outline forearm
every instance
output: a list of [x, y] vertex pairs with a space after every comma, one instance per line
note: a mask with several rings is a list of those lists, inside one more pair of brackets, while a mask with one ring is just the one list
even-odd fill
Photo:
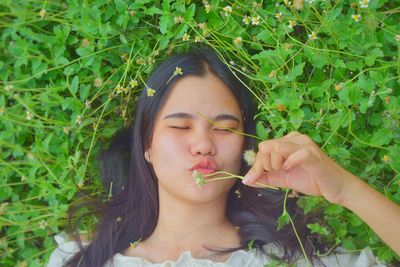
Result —
[[353, 181], [349, 188], [349, 197], [343, 205], [356, 214], [365, 222], [369, 225], [374, 232], [394, 251], [400, 256], [400, 206], [386, 198], [384, 195], [377, 191], [359, 178], [355, 177], [357, 179], [350, 179]]

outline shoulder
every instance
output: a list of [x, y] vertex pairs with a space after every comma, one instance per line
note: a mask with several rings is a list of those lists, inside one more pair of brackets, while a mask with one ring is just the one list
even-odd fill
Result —
[[[356, 253], [347, 251], [342, 248], [338, 248], [335, 252], [333, 252], [326, 256], [319, 257], [320, 262], [315, 262], [315, 266], [319, 266], [340, 267], [344, 266], [361, 267], [384, 267], [388, 265], [378, 260], [375, 256], [370, 248], [367, 247]], [[307, 266], [307, 261], [303, 258], [298, 261], [299, 266]]]
[[[367, 247], [356, 253], [349, 252], [340, 247], [337, 251], [328, 255], [319, 257], [320, 262], [315, 261], [313, 266], [318, 266], [341, 267], [345, 266], [360, 267], [383, 267], [388, 266], [383, 262], [379, 261], [374, 255], [372, 251], [369, 247]], [[276, 263], [271, 257], [272, 254], [279, 257], [283, 256], [282, 251], [276, 246], [272, 244], [265, 244], [262, 249], [254, 249], [250, 251], [240, 251], [233, 259], [232, 266], [263, 266], [270, 263]], [[295, 262], [297, 267], [303, 267], [308, 266], [304, 257]]]
[[373, 267], [383, 267], [388, 265], [378, 260], [375, 256], [370, 248], [367, 247], [356, 253], [348, 252], [341, 248], [331, 255], [320, 258], [322, 262], [329, 266], [347, 266], [362, 267], [366, 266]]
[[[79, 251], [79, 247], [77, 243], [73, 241], [69, 241], [65, 233], [61, 233], [54, 236], [54, 240], [55, 240], [58, 246], [54, 249], [50, 256], [48, 263], [45, 267], [58, 267], [62, 266], [74, 255]], [[83, 245], [87, 245], [87, 242], [83, 242]]]

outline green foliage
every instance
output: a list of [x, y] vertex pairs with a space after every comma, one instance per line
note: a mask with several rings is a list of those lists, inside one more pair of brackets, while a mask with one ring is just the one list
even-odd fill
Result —
[[[209, 45], [226, 57], [229, 67], [244, 75], [258, 105], [257, 134], [262, 140], [279, 137], [295, 129], [311, 136], [327, 154], [352, 173], [356, 174], [394, 201], [400, 203], [400, 174], [399, 117], [400, 34], [399, 1], [371, 0], [368, 8], [362, 8], [358, 1], [290, 1], [301, 5], [285, 5], [285, 1], [271, 1], [257, 2], [212, 0], [207, 2], [186, 0], [140, 1], [116, 0], [68, 1], [19, 1], [3, 0], [0, 4], [0, 203], [0, 266], [43, 266], [56, 245], [51, 236], [65, 228], [67, 207], [82, 186], [94, 194], [108, 195], [101, 190], [95, 156], [101, 144], [123, 126], [132, 122], [136, 96], [145, 87], [143, 83], [156, 64], [171, 54], [183, 51], [202, 43]], [[306, 197], [298, 203], [307, 212], [323, 208], [325, 225], [314, 224], [309, 226], [312, 231], [326, 235], [327, 240], [351, 250], [358, 250], [369, 245], [378, 257], [389, 262], [399, 259], [362, 221], [345, 209], [327, 203], [319, 198]], [[284, 214], [279, 220], [280, 226], [288, 223], [290, 218]], [[233, 8], [231, 13], [222, 10], [227, 4]], [[93, 222], [88, 222], [83, 231], [91, 229]]]

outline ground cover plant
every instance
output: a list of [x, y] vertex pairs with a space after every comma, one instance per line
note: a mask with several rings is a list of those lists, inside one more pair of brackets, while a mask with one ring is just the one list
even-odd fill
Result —
[[[300, 1], [224, 1], [220, 0], [196, 1], [109, 0], [23, 1], [1, 0], [0, 8], [0, 266], [43, 266], [56, 245], [52, 236], [65, 229], [68, 204], [81, 197], [79, 190], [106, 197], [112, 195], [112, 190], [102, 190], [95, 158], [101, 143], [106, 142], [118, 129], [132, 122], [136, 96], [140, 90], [147, 90], [149, 96], [158, 93], [144, 83], [154, 66], [168, 56], [206, 43], [223, 55], [231, 69], [244, 75], [258, 105], [257, 124], [257, 137], [262, 140], [283, 136], [287, 132], [295, 130], [308, 134], [331, 157], [352, 173], [356, 174], [393, 201], [400, 204], [400, 96], [400, 1], [375, 0], [331, 1], [316, 0]], [[358, 217], [342, 207], [329, 203], [318, 197], [300, 197], [298, 203], [306, 212], [323, 209], [323, 222], [309, 226], [312, 231], [322, 234], [332, 247], [340, 246], [355, 252], [369, 245], [378, 258], [392, 264], [399, 263], [400, 258], [380, 240]], [[85, 221], [82, 233], [90, 232], [97, 218], [91, 218]], [[282, 223], [290, 223], [283, 207]]]

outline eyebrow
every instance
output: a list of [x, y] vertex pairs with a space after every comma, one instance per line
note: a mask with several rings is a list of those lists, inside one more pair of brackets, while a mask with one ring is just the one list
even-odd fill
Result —
[[[164, 119], [174, 118], [187, 119], [194, 119], [194, 116], [191, 114], [182, 112], [178, 112], [176, 113], [172, 113], [164, 117]], [[236, 122], [240, 123], [240, 121], [236, 116], [229, 114], [220, 114], [215, 117], [215, 118], [211, 119], [215, 122], [226, 120], [236, 121]]]

